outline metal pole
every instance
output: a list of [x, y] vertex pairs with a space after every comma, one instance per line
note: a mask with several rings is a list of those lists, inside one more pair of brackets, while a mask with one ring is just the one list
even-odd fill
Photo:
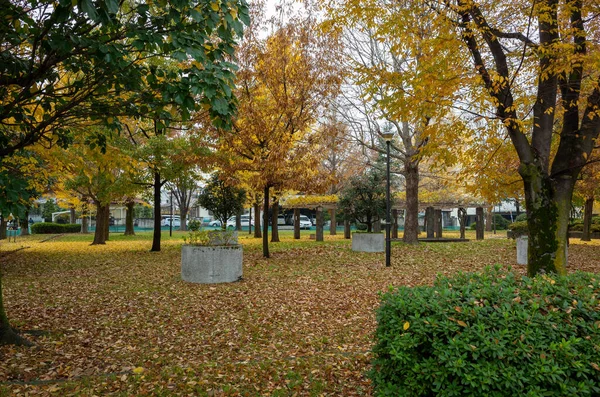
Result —
[[386, 198], [386, 267], [391, 267], [391, 246], [390, 231], [391, 223], [390, 212], [391, 208], [390, 199], [390, 140], [386, 140], [387, 156], [387, 175]]
[[170, 237], [172, 237], [173, 221], [173, 200], [172, 189], [170, 192], [170, 223], [169, 221], [170, 227]]

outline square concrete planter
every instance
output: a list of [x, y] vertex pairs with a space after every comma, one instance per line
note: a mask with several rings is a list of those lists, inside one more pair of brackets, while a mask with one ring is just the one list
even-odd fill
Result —
[[220, 245], [206, 246], [184, 245], [182, 247], [181, 272], [182, 280], [195, 283], [221, 283], [234, 282], [240, 280], [242, 276], [242, 269], [243, 251], [241, 245]]
[[356, 233], [352, 233], [352, 250], [359, 252], [384, 252], [385, 248], [385, 235], [382, 233]]

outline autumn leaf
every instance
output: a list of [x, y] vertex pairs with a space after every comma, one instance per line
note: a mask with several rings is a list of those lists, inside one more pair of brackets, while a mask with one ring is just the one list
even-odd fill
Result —
[[403, 328], [405, 331], [409, 329], [410, 327], [410, 323], [407, 321], [406, 321], [403, 326]]

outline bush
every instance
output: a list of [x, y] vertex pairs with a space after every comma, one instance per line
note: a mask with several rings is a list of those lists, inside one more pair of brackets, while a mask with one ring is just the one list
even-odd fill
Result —
[[515, 222], [519, 222], [526, 221], [527, 219], [527, 214], [525, 213], [520, 213], [514, 220]]
[[36, 223], [31, 226], [31, 230], [32, 234], [51, 234], [74, 233], [79, 233], [81, 230], [81, 225], [77, 224], [62, 224], [46, 222], [41, 223]]
[[494, 218], [495, 226], [496, 230], [506, 230], [508, 226], [511, 222], [499, 214], [494, 214]]
[[356, 226], [356, 230], [359, 231], [366, 231], [367, 229], [367, 225], [362, 223], [357, 223]]
[[540, 275], [534, 278], [521, 277], [497, 267], [478, 274], [462, 273], [451, 278], [439, 277], [432, 287], [403, 287], [382, 296], [382, 303], [377, 313], [375, 356], [370, 376], [377, 396], [531, 396], [600, 395], [600, 313], [599, 309], [600, 280], [593, 274], [577, 273], [565, 277]]
[[528, 226], [526, 221], [520, 221], [518, 222], [514, 222], [508, 225], [508, 229], [512, 232], [512, 238], [516, 238], [523, 235], [528, 235]]
[[475, 222], [473, 223], [469, 226], [470, 231], [471, 230], [476, 230], [477, 226], [476, 222]]

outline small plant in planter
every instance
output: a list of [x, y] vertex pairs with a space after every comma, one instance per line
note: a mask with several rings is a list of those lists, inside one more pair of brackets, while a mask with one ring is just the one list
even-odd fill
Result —
[[339, 196], [338, 207], [341, 211], [342, 217], [346, 220], [357, 223], [357, 229], [360, 230], [364, 228], [366, 232], [356, 232], [352, 234], [352, 249], [355, 251], [368, 252], [384, 252], [385, 240], [383, 233], [373, 233], [373, 224], [385, 217], [386, 202], [385, 198], [386, 184], [385, 175], [380, 171], [373, 169], [360, 175], [350, 178], [348, 185], [342, 190]]

